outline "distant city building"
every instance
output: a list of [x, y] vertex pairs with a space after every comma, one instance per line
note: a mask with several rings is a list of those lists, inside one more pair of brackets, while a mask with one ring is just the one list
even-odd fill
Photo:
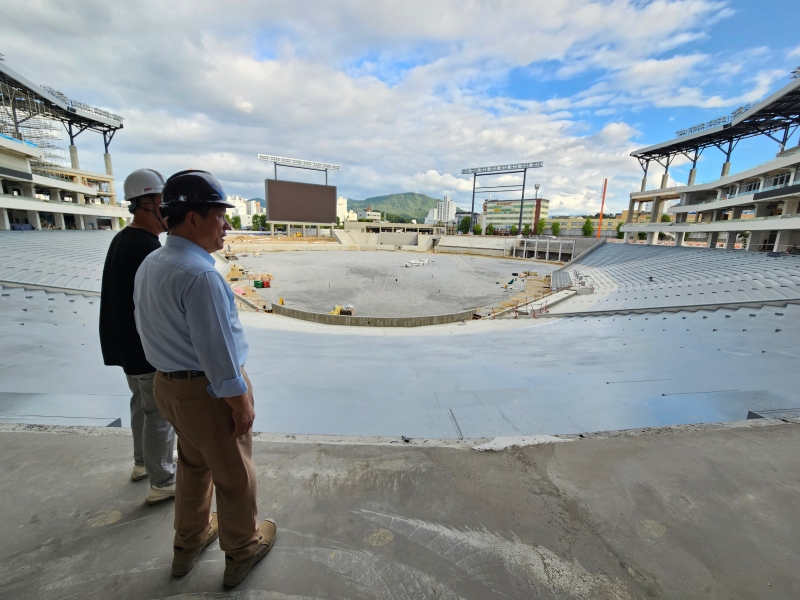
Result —
[[226, 200], [235, 207], [226, 209], [226, 215], [231, 218], [239, 216], [242, 228], [248, 228], [252, 226], [252, 219], [254, 215], [261, 214], [265, 212], [259, 200], [249, 200], [243, 197], [235, 195], [229, 195]]
[[455, 221], [456, 217], [456, 206], [449, 196], [444, 196], [443, 200], [438, 202], [436, 207], [429, 210], [429, 212], [425, 219], [425, 224], [433, 224], [440, 223], [447, 224]]
[[365, 210], [359, 210], [357, 213], [357, 219], [364, 219], [375, 222], [381, 222], [381, 212], [372, 210], [369, 207]]
[[[582, 229], [585, 223], [586, 217], [571, 215], [557, 216], [546, 220], [544, 235], [552, 235], [552, 229], [553, 223], [559, 223], [559, 236], [568, 237], [581, 237], [583, 233]], [[627, 216], [627, 211], [623, 211], [623, 213], [612, 216], [604, 216], [602, 223], [602, 228], [601, 237], [616, 237], [618, 223], [625, 223]], [[599, 225], [599, 218], [590, 218], [595, 236]]]
[[354, 222], [358, 221], [358, 214], [357, 212], [352, 210], [348, 210], [347, 212], [347, 216], [346, 221]]
[[347, 198], [341, 196], [337, 198], [336, 216], [340, 222], [344, 222], [348, 220]]
[[[488, 200], [486, 203], [486, 222], [487, 226], [491, 224], [495, 229], [504, 230], [509, 229], [513, 226], [518, 226], [519, 222], [520, 200]], [[527, 224], [533, 227], [536, 199], [525, 199], [522, 209], [522, 219], [523, 227]], [[541, 198], [540, 219], [547, 219], [549, 215], [549, 200]]]

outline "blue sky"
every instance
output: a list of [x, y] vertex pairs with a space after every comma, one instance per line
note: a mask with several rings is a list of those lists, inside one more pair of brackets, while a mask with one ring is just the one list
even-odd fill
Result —
[[[461, 168], [542, 159], [546, 167], [531, 173], [556, 212], [579, 214], [598, 211], [603, 178], [610, 178], [608, 210], [623, 210], [630, 191], [638, 188], [642, 172], [630, 151], [671, 138], [678, 129], [729, 113], [744, 102], [759, 99], [789, 82], [788, 72], [800, 65], [797, 3], [773, 0], [755, 3], [738, 0], [550, 0], [546, 3], [476, 0], [380, 2], [361, 0], [286, 2], [271, 0], [119, 3], [85, 0], [67, 6], [55, 0], [7, 0], [0, 5], [0, 18], [6, 25], [0, 47], [7, 64], [35, 82], [53, 86], [69, 96], [125, 115], [126, 124], [111, 146], [119, 185], [130, 170], [145, 166], [169, 173], [190, 167], [213, 171], [232, 195], [263, 196], [263, 179], [272, 175], [271, 165], [255, 160], [258, 152], [339, 163], [343, 169], [330, 177], [342, 196], [360, 198], [402, 191], [420, 191], [436, 197], [448, 194], [463, 208], [471, 199], [471, 182]], [[738, 171], [775, 155], [773, 141], [743, 141], [734, 154], [733, 169]], [[81, 164], [102, 171], [102, 148], [97, 135], [80, 139]], [[722, 155], [711, 148], [700, 160], [699, 181], [718, 177]], [[671, 173], [676, 181], [685, 181], [688, 167], [676, 165]], [[96, 34], [86, 37], [87, 23]]]

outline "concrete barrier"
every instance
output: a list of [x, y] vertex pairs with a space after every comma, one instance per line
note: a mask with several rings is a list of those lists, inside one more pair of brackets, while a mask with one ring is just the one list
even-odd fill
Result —
[[275, 314], [312, 322], [331, 325], [378, 327], [414, 327], [452, 323], [464, 320], [471, 320], [477, 309], [472, 309], [456, 313], [430, 316], [408, 317], [382, 317], [333, 315], [324, 313], [317, 313], [290, 308], [273, 303], [272, 307]]

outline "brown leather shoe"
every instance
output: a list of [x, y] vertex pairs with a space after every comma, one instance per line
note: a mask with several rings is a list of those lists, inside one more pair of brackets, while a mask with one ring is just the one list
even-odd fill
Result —
[[171, 573], [173, 577], [182, 577], [188, 574], [192, 570], [195, 565], [200, 553], [218, 537], [218, 525], [217, 514], [215, 511], [211, 516], [210, 524], [211, 526], [204, 541], [200, 545], [193, 549], [181, 549], [174, 546], [174, 554]]
[[277, 529], [274, 519], [266, 519], [260, 523], [258, 528], [259, 536], [259, 540], [258, 545], [251, 557], [241, 561], [234, 561], [227, 556], [223, 582], [226, 587], [234, 587], [240, 584], [246, 577], [254, 565], [267, 555], [272, 548], [276, 539]]

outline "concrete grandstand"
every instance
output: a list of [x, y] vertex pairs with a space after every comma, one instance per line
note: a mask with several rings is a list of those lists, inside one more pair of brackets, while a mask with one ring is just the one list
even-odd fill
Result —
[[[49, 229], [64, 230], [103, 229], [120, 230], [120, 220], [127, 223], [132, 217], [117, 201], [109, 145], [116, 132], [124, 127], [122, 117], [68, 98], [56, 90], [35, 85], [0, 61], [0, 231], [14, 229]], [[103, 136], [105, 173], [89, 172], [80, 168], [76, 138], [87, 130]], [[63, 140], [64, 130], [69, 136], [68, 162]]]
[[654, 246], [645, 247], [619, 244], [605, 244], [590, 254], [563, 270], [561, 286], [585, 283], [594, 293], [573, 298], [553, 310], [558, 313], [577, 311], [629, 311], [651, 309], [655, 310], [710, 306], [718, 307], [745, 304], [758, 305], [769, 302], [800, 302], [800, 256], [767, 257], [759, 254], [729, 251], [708, 252], [701, 249]]
[[[667, 311], [662, 307], [642, 309], [642, 314], [601, 314], [542, 319], [529, 314], [414, 328], [353, 328], [318, 324], [242, 308], [241, 317], [251, 351], [247, 369], [256, 391], [255, 459], [258, 472], [259, 508], [281, 522], [281, 539], [263, 567], [251, 575], [238, 596], [257, 598], [387, 598], [510, 599], [689, 598], [701, 589], [721, 597], [757, 597], [764, 588], [788, 599], [796, 589], [796, 484], [782, 475], [800, 458], [800, 374], [796, 368], [800, 305], [764, 298], [751, 308]], [[129, 390], [117, 369], [103, 368], [97, 333], [99, 300], [95, 292], [111, 232], [0, 232], [0, 339], [10, 351], [0, 357], [0, 477], [4, 480], [0, 593], [19, 599], [86, 597], [142, 598], [217, 597], [222, 556], [215, 545], [187, 578], [169, 578], [173, 509], [146, 507], [130, 476]], [[604, 244], [552, 276], [573, 287], [592, 278], [617, 290], [648, 282], [655, 269], [659, 286], [696, 284], [677, 277], [723, 275], [743, 266], [730, 257], [762, 259], [761, 265], [794, 265], [795, 256], [769, 260], [764, 255]], [[399, 259], [403, 252], [310, 239], [264, 245], [278, 252], [294, 249], [295, 274], [318, 247], [341, 261], [367, 253]], [[558, 266], [506, 255], [502, 258], [447, 255], [445, 259], [518, 265], [519, 270]], [[686, 259], [671, 281], [658, 267], [661, 251]], [[785, 266], [766, 275], [769, 282], [797, 281]], [[721, 257], [714, 266], [703, 266], [703, 257]], [[578, 301], [595, 296], [564, 290]], [[373, 284], [387, 275], [376, 269]]]
[[[640, 233], [646, 234], [647, 244], [657, 243], [660, 233], [665, 234], [678, 245], [689, 239], [703, 239], [709, 248], [716, 248], [721, 242], [726, 249], [733, 250], [738, 238], [749, 251], [791, 252], [800, 245], [800, 215], [797, 210], [800, 196], [800, 144], [789, 149], [788, 144], [800, 121], [800, 78], [793, 81], [763, 101], [742, 107], [729, 116], [679, 132], [675, 139], [638, 150], [631, 154], [641, 162], [644, 174], [640, 191], [631, 193], [626, 225], [621, 228], [628, 243]], [[778, 143], [778, 152], [775, 158], [765, 163], [734, 174], [730, 173], [732, 152], [740, 140], [755, 136], [767, 136]], [[697, 162], [703, 150], [716, 147], [724, 153], [720, 179], [707, 183], [695, 184]], [[693, 162], [687, 185], [669, 187], [669, 169], [674, 159], [686, 156]], [[665, 167], [659, 187], [647, 190], [647, 174], [652, 162]], [[675, 216], [672, 223], [660, 222], [664, 204], [672, 202], [667, 211]], [[644, 207], [649, 207], [649, 223], [636, 222]]]

